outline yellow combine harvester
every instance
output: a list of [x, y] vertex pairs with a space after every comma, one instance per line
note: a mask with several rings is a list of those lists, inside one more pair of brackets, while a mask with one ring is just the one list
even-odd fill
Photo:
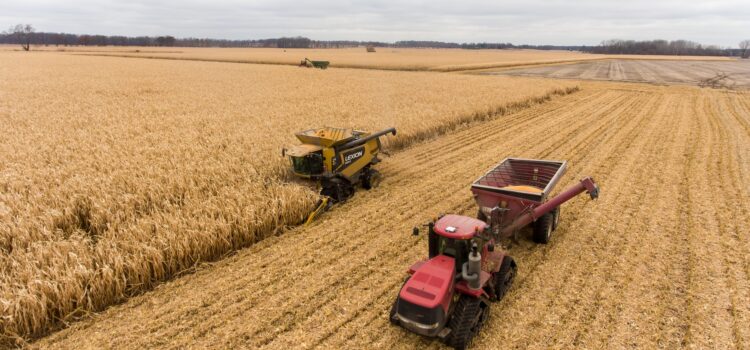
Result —
[[322, 198], [317, 208], [308, 218], [308, 223], [335, 202], [343, 202], [352, 196], [357, 185], [369, 190], [379, 183], [380, 175], [372, 166], [380, 162], [378, 156], [381, 146], [380, 137], [389, 134], [396, 134], [396, 128], [390, 128], [374, 133], [350, 129], [325, 127], [301, 131], [294, 135], [303, 143], [283, 151], [283, 155], [289, 156], [294, 174], [300, 177], [319, 181]]

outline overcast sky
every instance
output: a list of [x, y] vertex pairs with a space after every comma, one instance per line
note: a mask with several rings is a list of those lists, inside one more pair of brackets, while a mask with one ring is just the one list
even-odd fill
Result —
[[508, 42], [520, 44], [594, 45], [606, 39], [685, 39], [707, 44], [736, 47], [740, 40], [750, 38], [750, 0], [695, 1], [625, 0], [528, 0], [524, 1], [406, 0], [330, 1], [244, 0], [0, 0], [0, 29], [19, 23], [31, 23], [40, 31], [132, 36], [143, 35], [172, 35], [178, 37], [197, 37], [239, 39], [255, 39], [300, 35], [319, 40], [372, 40], [383, 41], [412, 40], [431, 40], [461, 42]]

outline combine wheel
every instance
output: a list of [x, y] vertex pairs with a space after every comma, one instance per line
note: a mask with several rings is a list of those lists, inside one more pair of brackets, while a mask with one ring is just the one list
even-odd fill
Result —
[[379, 185], [382, 179], [382, 175], [377, 170], [371, 169], [366, 169], [363, 174], [362, 179], [362, 187], [368, 190], [375, 188]]
[[331, 198], [336, 202], [344, 202], [353, 195], [354, 189], [351, 184], [347, 181], [339, 178], [334, 178], [323, 183], [321, 193], [322, 195], [327, 196]]
[[557, 228], [559, 224], [560, 218], [561, 207], [559, 206], [552, 211], [553, 217], [553, 223], [552, 227], [553, 231]]
[[448, 345], [460, 350], [466, 349], [473, 338], [478, 332], [486, 321], [488, 314], [488, 306], [482, 303], [480, 299], [461, 294], [449, 323], [449, 327], [451, 332], [447, 340]]
[[516, 275], [517, 267], [513, 258], [509, 256], [505, 256], [501, 264], [499, 271], [493, 275], [493, 286], [490, 300], [493, 301], [500, 301], [506, 295], [512, 284]]
[[533, 240], [537, 243], [543, 244], [547, 244], [550, 240], [553, 228], [553, 219], [554, 221], [553, 213], [547, 213], [542, 216], [536, 220], [534, 224], [533, 231]]

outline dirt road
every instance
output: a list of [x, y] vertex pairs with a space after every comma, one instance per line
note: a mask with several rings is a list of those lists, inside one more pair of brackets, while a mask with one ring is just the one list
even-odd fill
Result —
[[519, 265], [519, 275], [508, 297], [493, 306], [489, 322], [473, 344], [476, 349], [572, 347], [663, 348], [750, 348], [750, 153], [750, 94], [688, 88], [589, 83], [584, 84], [581, 92], [404, 150], [385, 160], [380, 168], [387, 178], [377, 190], [361, 193], [308, 228], [297, 228], [264, 241], [229, 258], [161, 286], [34, 344], [43, 348], [411, 348], [439, 348], [443, 345], [389, 325], [387, 313], [410, 263], [426, 255], [426, 236], [412, 237], [410, 228], [440, 213], [456, 212], [471, 215], [476, 211], [468, 188], [472, 181], [505, 156], [568, 159], [571, 168], [558, 189], [565, 188], [584, 175], [592, 175], [602, 187], [601, 198], [593, 202], [581, 196], [563, 206], [562, 222], [549, 245], [536, 245], [525, 239], [509, 248]]

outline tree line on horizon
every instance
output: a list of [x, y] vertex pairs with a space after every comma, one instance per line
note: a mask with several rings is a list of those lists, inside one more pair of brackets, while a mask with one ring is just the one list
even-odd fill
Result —
[[675, 40], [671, 41], [663, 40], [648, 40], [642, 41], [613, 39], [604, 41], [598, 46], [591, 47], [590, 52], [594, 53], [609, 54], [634, 54], [653, 55], [708, 56], [734, 56], [738, 55], [747, 58], [748, 50], [747, 44], [748, 40], [740, 42], [740, 50], [728, 48], [723, 48], [713, 45], [703, 45], [696, 42], [685, 40]]
[[20, 44], [25, 51], [30, 50], [31, 45], [54, 46], [133, 46], [176, 47], [234, 47], [267, 48], [341, 48], [367, 46], [403, 48], [428, 48], [485, 49], [519, 49], [566, 50], [605, 54], [708, 56], [740, 56], [747, 59], [750, 54], [750, 40], [744, 40], [739, 43], [739, 49], [723, 48], [713, 45], [706, 45], [686, 40], [648, 40], [642, 41], [613, 39], [603, 41], [599, 46], [531, 45], [515, 45], [511, 43], [459, 43], [435, 41], [397, 41], [393, 43], [374, 41], [353, 41], [341, 40], [337, 41], [315, 40], [300, 36], [250, 40], [209, 39], [205, 38], [177, 38], [173, 36], [140, 36], [132, 37], [42, 32], [38, 32], [29, 24], [19, 24], [0, 34], [0, 44]]

